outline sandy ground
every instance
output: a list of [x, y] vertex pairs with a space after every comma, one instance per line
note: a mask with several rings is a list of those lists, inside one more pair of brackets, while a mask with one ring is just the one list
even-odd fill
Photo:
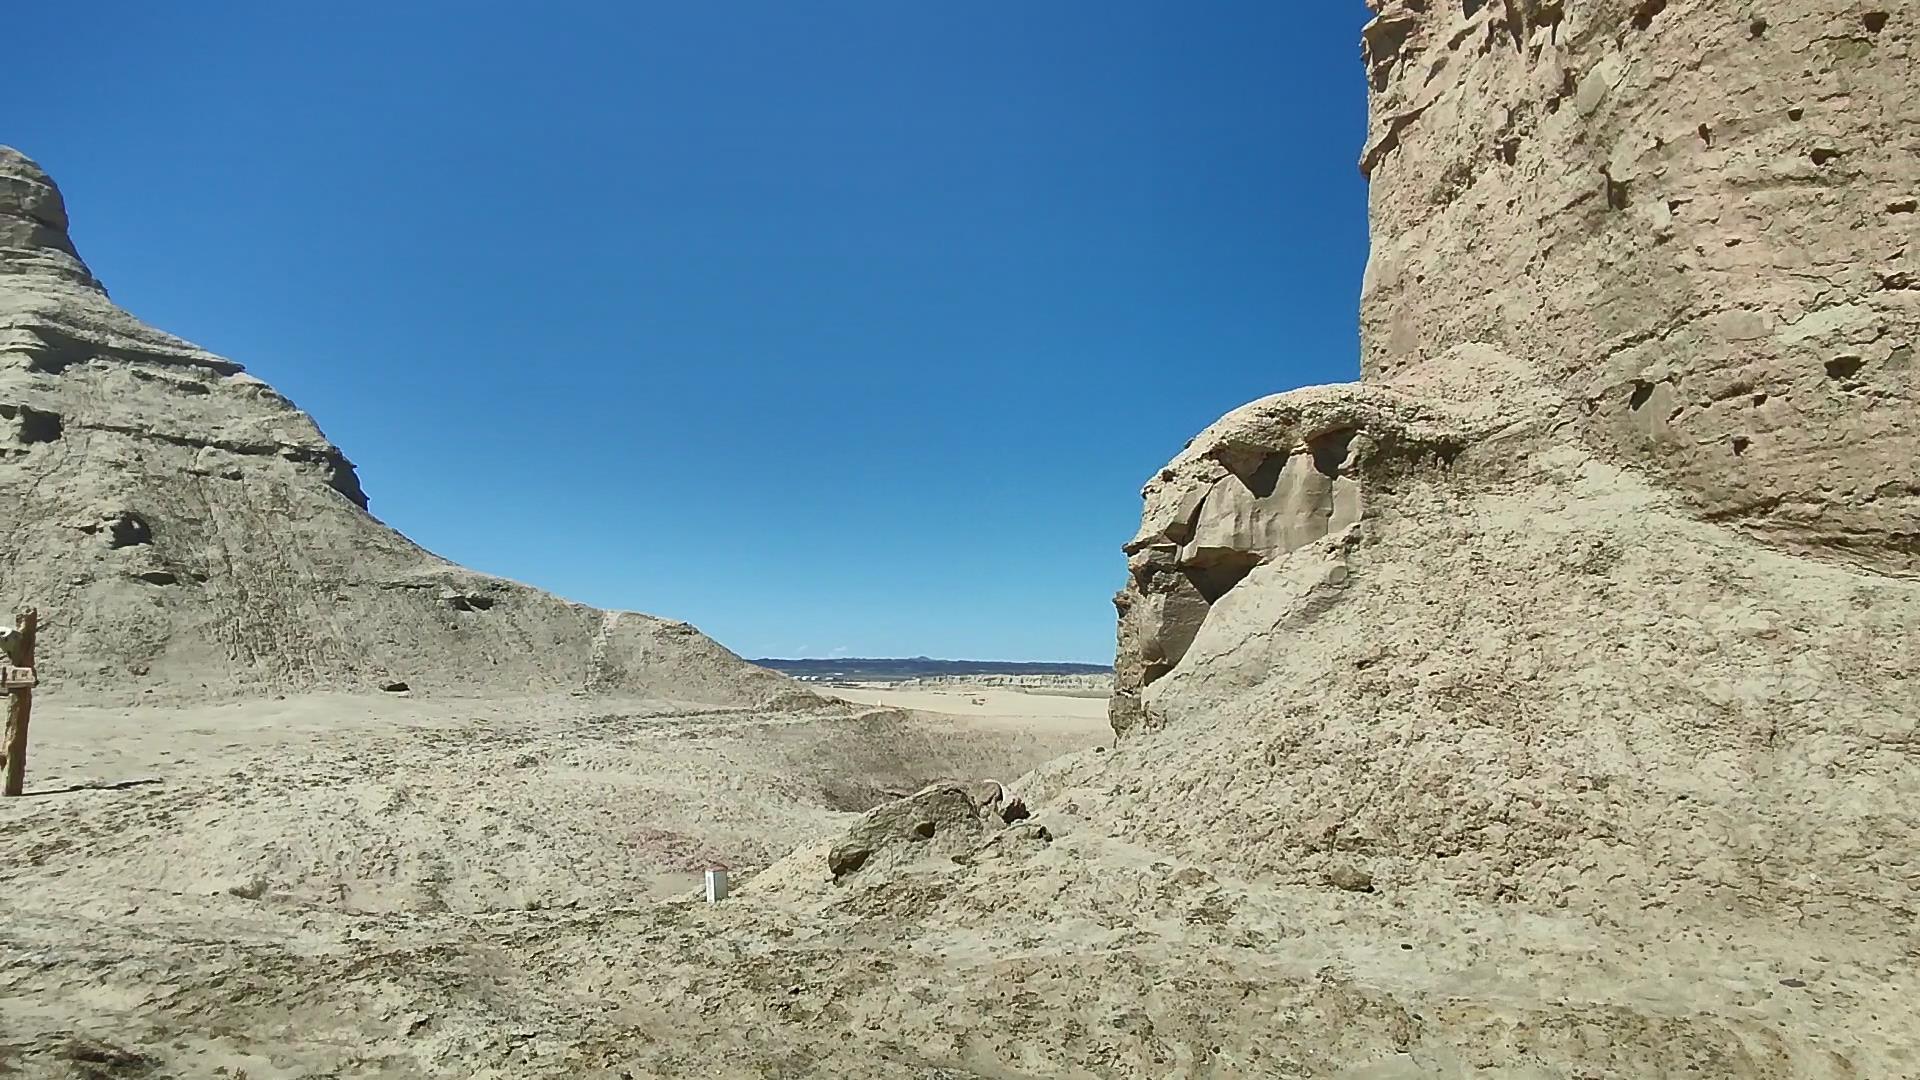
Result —
[[43, 866], [65, 883], [90, 878], [105, 888], [135, 871], [144, 888], [195, 894], [232, 890], [358, 910], [474, 910], [643, 899], [690, 888], [709, 863], [748, 871], [893, 792], [946, 775], [1014, 777], [1048, 758], [1098, 742], [1103, 730], [1080, 717], [998, 712], [974, 716], [858, 706], [822, 713], [765, 715], [723, 710], [688, 711], [671, 703], [556, 698], [488, 701], [387, 696], [313, 696], [182, 709], [67, 707], [48, 700], [36, 709], [28, 798], [0, 804], [12, 872], [50, 848], [71, 852]]
[[[690, 708], [670, 702], [566, 697], [478, 700], [401, 695], [319, 696], [181, 708], [75, 706], [47, 693], [36, 703], [27, 797], [0, 801], [0, 1076], [239, 1076], [480, 1075], [482, 1064], [468, 1049], [420, 1054], [406, 1042], [374, 1052], [387, 1031], [367, 1031], [353, 987], [369, 976], [309, 973], [283, 986], [284, 965], [356, 953], [359, 943], [404, 950], [425, 941], [480, 941], [502, 915], [642, 911], [694, 890], [707, 866], [729, 866], [740, 883], [793, 848], [834, 832], [876, 802], [939, 777], [1014, 778], [1045, 760], [1104, 741], [1107, 727], [1083, 708], [1052, 709], [1044, 698], [1015, 694], [1028, 709], [924, 711], [862, 703], [788, 714]], [[265, 1023], [250, 1007], [284, 990], [345, 1025], [317, 1045], [302, 1034], [219, 1034]], [[182, 1006], [179, 995], [215, 995], [215, 1005]], [[254, 986], [230, 1001], [219, 986]]]
[[884, 683], [820, 685], [817, 692], [851, 702], [963, 717], [985, 721], [1001, 721], [1085, 734], [1091, 741], [1110, 741], [1111, 733], [1107, 717], [1107, 695], [1075, 693], [1061, 695], [995, 686], [963, 686], [935, 689], [918, 686], [901, 687]]
[[[1166, 746], [1111, 749], [1080, 698], [1014, 714], [1014, 693], [963, 712], [908, 712], [871, 704], [791, 715], [688, 709], [657, 701], [317, 697], [191, 709], [74, 708], [49, 699], [37, 711], [30, 797], [0, 802], [0, 1075], [44, 1080], [218, 1076], [234, 1080], [349, 1078], [701, 1077], [926, 1080], [1125, 1077], [1552, 1078], [1633, 1076], [1860, 1077], [1847, 1060], [1882, 1063], [1875, 1075], [1919, 1075], [1914, 1035], [1897, 1024], [1915, 987], [1901, 961], [1840, 932], [1731, 940], [1678, 920], [1657, 947], [1645, 931], [1416, 887], [1382, 891], [1350, 882], [1303, 886], [1230, 871], [1231, 855], [1181, 857], [1121, 837], [1095, 809], [1105, 800], [1154, 797], [1133, 780]], [[939, 775], [1008, 777], [1046, 761], [1013, 783], [1036, 801], [1036, 817], [946, 857], [877, 861], [883, 872], [833, 876], [825, 850], [882, 793]], [[713, 861], [736, 869], [735, 895], [709, 906], [686, 887]]]

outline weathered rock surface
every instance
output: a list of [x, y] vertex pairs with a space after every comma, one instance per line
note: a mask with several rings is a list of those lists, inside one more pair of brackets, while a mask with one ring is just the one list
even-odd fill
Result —
[[194, 696], [305, 688], [370, 689], [400, 681], [417, 690], [484, 692], [577, 689], [616, 691], [727, 705], [756, 705], [786, 695], [803, 702], [812, 696], [782, 677], [746, 664], [689, 626], [640, 615], [595, 610], [437, 559], [372, 517], [355, 468], [304, 413], [241, 366], [143, 324], [115, 306], [71, 244], [61, 193], [43, 171], [15, 150], [0, 148], [0, 523], [5, 526], [5, 599], [40, 606], [46, 676], [72, 689]]
[[[1912, 77], [1920, 8], [1902, 5], [1402, 1], [1382, 4], [1366, 35], [1375, 119], [1364, 166], [1372, 180], [1374, 248], [1365, 289], [1363, 382], [1284, 393], [1238, 409], [1201, 434], [1144, 488], [1145, 509], [1120, 597], [1114, 751], [1031, 777], [1039, 810], [1068, 805], [1131, 842], [1285, 887], [1376, 899], [1413, 930], [1473, 933], [1494, 911], [1525, 912], [1565, 942], [1711, 942], [1661, 991], [1612, 993], [1604, 966], [1564, 960], [1624, 1020], [1607, 1047], [1666, 1045], [1622, 1074], [1765, 1076], [1841, 1076], [1912, 1072], [1916, 1011], [1889, 988], [1920, 986], [1912, 913], [1920, 903], [1920, 765], [1911, 753], [1920, 668], [1920, 419], [1911, 363], [1920, 296], [1912, 287], [1920, 86]], [[1863, 973], [1786, 1018], [1717, 995], [1762, 968], [1789, 991], [1811, 985], [1785, 968], [1831, 963]], [[1582, 1075], [1600, 1048], [1533, 1043], [1501, 1075]], [[1460, 1000], [1492, 1013], [1516, 997], [1465, 978], [1466, 962], [1439, 965]], [[1526, 950], [1486, 939], [1478, 956], [1526, 971]], [[1670, 1005], [1689, 1017], [1687, 1029], [1655, 1034]], [[1541, 1027], [1581, 1023], [1565, 1003]]]
[[962, 856], [1004, 822], [969, 790], [969, 785], [949, 782], [931, 785], [911, 795], [884, 804], [869, 811], [829, 848], [825, 866], [836, 882], [865, 871], [869, 876], [884, 875], [900, 866], [931, 858]]
[[1568, 429], [1611, 460], [1656, 473], [1705, 518], [1739, 525], [1776, 544], [1900, 573], [1920, 570], [1920, 376], [1913, 361], [1920, 335], [1920, 113], [1920, 10], [1908, 0], [1720, 3], [1697, 0], [1377, 0], [1367, 39], [1374, 117], [1363, 166], [1371, 180], [1373, 248], [1364, 291], [1364, 376], [1386, 378], [1431, 364], [1458, 342], [1491, 343], [1543, 377], [1561, 398]]
[[1116, 731], [1123, 734], [1141, 722], [1140, 692], [1181, 663], [1214, 606], [1259, 565], [1337, 533], [1359, 521], [1364, 511], [1363, 477], [1387, 478], [1428, 463], [1443, 465], [1459, 453], [1473, 425], [1465, 415], [1392, 391], [1363, 386], [1317, 387], [1264, 399], [1234, 411], [1201, 434], [1146, 486], [1142, 528], [1126, 546], [1130, 581], [1116, 599], [1121, 622], [1112, 713]]

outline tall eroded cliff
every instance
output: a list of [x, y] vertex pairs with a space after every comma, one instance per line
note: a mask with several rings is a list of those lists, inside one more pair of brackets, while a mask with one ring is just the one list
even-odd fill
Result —
[[[1282, 393], [1230, 412], [1151, 479], [1120, 596], [1114, 754], [1050, 777], [1056, 797], [1134, 841], [1289, 887], [1371, 897], [1361, 909], [1393, 926], [1477, 934], [1478, 950], [1364, 992], [1422, 1017], [1426, 1046], [1492, 1067], [1487, 1045], [1526, 1046], [1511, 1075], [1659, 1075], [1844, 1076], [1910, 1072], [1915, 907], [1920, 904], [1920, 766], [1912, 751], [1920, 701], [1920, 422], [1913, 358], [1920, 303], [1919, 7], [1881, 2], [1622, 0], [1389, 0], [1364, 34], [1374, 118], [1362, 165], [1371, 183], [1372, 253], [1363, 293], [1363, 381]], [[1535, 948], [1496, 925], [1520, 911], [1573, 950], [1651, 956], [1670, 940], [1704, 942], [1660, 993], [1603, 960], [1559, 960], [1578, 997], [1548, 1001], [1472, 982], [1476, 963], [1526, 972]], [[1858, 970], [1829, 996], [1794, 1004], [1766, 989]], [[1606, 1045], [1528, 1042], [1520, 1031], [1603, 1028]]]
[[1365, 35], [1373, 121], [1362, 165], [1371, 183], [1372, 252], [1363, 296], [1364, 377], [1382, 379], [1435, 363], [1458, 342], [1487, 342], [1521, 361], [1564, 399], [1563, 421], [1609, 459], [1655, 473], [1708, 519], [1740, 525], [1779, 545], [1890, 571], [1920, 570], [1920, 369], [1920, 79], [1920, 9], [1907, 0], [1751, 0], [1385, 0]]

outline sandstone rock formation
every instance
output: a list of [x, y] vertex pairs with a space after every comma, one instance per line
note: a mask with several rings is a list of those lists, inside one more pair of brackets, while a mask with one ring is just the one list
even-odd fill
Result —
[[[1533, 1044], [1513, 1067], [1566, 1076], [1631, 1044], [1666, 1047], [1620, 1075], [1670, 1075], [1702, 1061], [1717, 1076], [1839, 1076], [1910, 1072], [1912, 1012], [1898, 996], [1918, 984], [1911, 913], [1920, 902], [1920, 768], [1910, 750], [1920, 703], [1920, 414], [1911, 355], [1920, 320], [1915, 199], [1920, 193], [1920, 8], [1810, 0], [1745, 5], [1659, 0], [1388, 0], [1365, 33], [1374, 118], [1363, 166], [1372, 183], [1373, 250], [1363, 296], [1363, 382], [1284, 393], [1240, 408], [1206, 430], [1148, 484], [1120, 608], [1114, 754], [1056, 770], [1037, 790], [1129, 840], [1282, 886], [1360, 897], [1423, 931], [1524, 911], [1567, 943], [1609, 941], [1645, 955], [1681, 938], [1709, 943], [1663, 996], [1616, 983], [1601, 965], [1574, 981], [1617, 1022], [1607, 1048]], [[1715, 988], [1805, 987], [1807, 969], [1830, 973], [1837, 991], [1781, 1014]], [[1579, 1001], [1531, 1005], [1535, 1030], [1595, 1022]], [[1449, 999], [1482, 1013], [1518, 999], [1460, 978]], [[1366, 992], [1407, 1005], [1422, 995], [1387, 980]], [[1428, 1035], [1458, 1051], [1468, 1017]]]
[[[121, 1072], [544, 1076], [1573, 1078], [1678, 1076], [1786, 1080], [1913, 1076], [1920, 1058], [1920, 736], [1920, 581], [1915, 581], [1909, 290], [1899, 230], [1916, 217], [1914, 5], [1813, 0], [1404, 0], [1370, 25], [1376, 251], [1367, 286], [1364, 381], [1285, 393], [1232, 411], [1149, 481], [1121, 605], [1115, 744], [1060, 758], [1015, 782], [1033, 817], [1011, 828], [1003, 789], [940, 782], [847, 823], [842, 833], [751, 873], [725, 902], [632, 905], [577, 869], [625, 863], [638, 840], [694, 858], [699, 818], [764, 832], [797, 810], [737, 805], [740, 768], [805, 810], [914, 777], [996, 767], [959, 760], [924, 775], [903, 762], [823, 784], [850, 759], [893, 757], [906, 729], [725, 721], [706, 732], [587, 714], [533, 726], [505, 706], [473, 754], [473, 728], [370, 736], [344, 757], [319, 741], [166, 784], [163, 799], [0, 807], [14, 823], [0, 969], [1, 1059], [52, 1076]], [[321, 456], [241, 455], [262, 490], [352, 507], [304, 418], [280, 436]], [[21, 464], [75, 436], [89, 401], [50, 398], [51, 375], [16, 372]], [[155, 887], [147, 871], [240, 818], [251, 839], [222, 856], [235, 884], [211, 896]], [[390, 880], [456, 911], [327, 909], [306, 883], [321, 867]], [[446, 811], [463, 776], [546, 768], [645, 790], [597, 797], [538, 776], [502, 785], [504, 804], [469, 821]], [[129, 501], [77, 516], [109, 559], [160, 546], [176, 525]], [[36, 217], [38, 281], [90, 282]], [[382, 828], [429, 839], [420, 865], [395, 871]], [[455, 583], [445, 605], [483, 616], [494, 593]], [[515, 833], [566, 830], [529, 862]], [[678, 815], [667, 830], [624, 815], [665, 803]], [[461, 851], [512, 853], [513, 880]], [[350, 854], [287, 838], [347, 834]], [[508, 891], [544, 903], [501, 912]], [[328, 776], [358, 782], [339, 805]]]
[[[1920, 394], [1912, 361], [1920, 320], [1916, 144], [1920, 99], [1912, 80], [1918, 12], [1835, 2], [1732, 7], [1709, 3], [1378, 0], [1364, 39], [1374, 118], [1362, 165], [1372, 184], [1372, 247], [1363, 301], [1363, 373], [1370, 388], [1440, 377], [1467, 343], [1511, 359], [1503, 377], [1529, 384], [1535, 420], [1610, 462], [1655, 476], [1701, 519], [1737, 526], [1777, 547], [1905, 576], [1920, 569]], [[1249, 406], [1209, 431], [1147, 488], [1147, 519], [1129, 549], [1131, 580], [1122, 594], [1116, 729], [1140, 723], [1140, 691], [1180, 662], [1212, 604], [1253, 567], [1355, 521], [1368, 497], [1358, 477], [1381, 437], [1355, 419], [1366, 391], [1321, 389]], [[1386, 453], [1391, 460], [1457, 454], [1464, 444], [1427, 433]], [[1376, 422], [1396, 428], [1410, 402], [1394, 398]]]
[[1567, 428], [1608, 459], [1656, 474], [1706, 519], [1738, 525], [1780, 546], [1889, 571], [1920, 571], [1920, 376], [1913, 359], [1920, 342], [1920, 91], [1915, 88], [1917, 11], [1909, 0], [1806, 0], [1732, 3], [1680, 0], [1378, 0], [1366, 37], [1373, 119], [1363, 164], [1372, 186], [1372, 250], [1363, 299], [1364, 377], [1383, 378], [1429, 366], [1456, 343], [1487, 342], [1520, 360], [1560, 394]]
[[995, 805], [1006, 798], [998, 783], [972, 784], [944, 781], [869, 810], [827, 850], [826, 868], [836, 883], [865, 871], [872, 875], [898, 871], [900, 866], [924, 859], [962, 857], [1007, 822]]
[[46, 675], [57, 684], [115, 694], [149, 688], [163, 695], [225, 695], [297, 688], [366, 689], [397, 685], [462, 692], [606, 690], [728, 705], [812, 697], [780, 676], [746, 664], [689, 626], [637, 614], [598, 611], [439, 560], [373, 518], [354, 467], [305, 414], [241, 366], [143, 324], [115, 306], [70, 242], [62, 195], [43, 171], [15, 150], [0, 148], [0, 522], [6, 534], [5, 598], [41, 607]]

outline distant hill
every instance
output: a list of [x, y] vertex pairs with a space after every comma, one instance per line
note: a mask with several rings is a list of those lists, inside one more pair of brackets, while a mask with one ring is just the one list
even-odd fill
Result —
[[945, 660], [916, 657], [903, 659], [893, 658], [755, 659], [752, 663], [794, 676], [828, 677], [865, 681], [888, 681], [940, 676], [973, 675], [1108, 675], [1114, 670], [1109, 664]]

